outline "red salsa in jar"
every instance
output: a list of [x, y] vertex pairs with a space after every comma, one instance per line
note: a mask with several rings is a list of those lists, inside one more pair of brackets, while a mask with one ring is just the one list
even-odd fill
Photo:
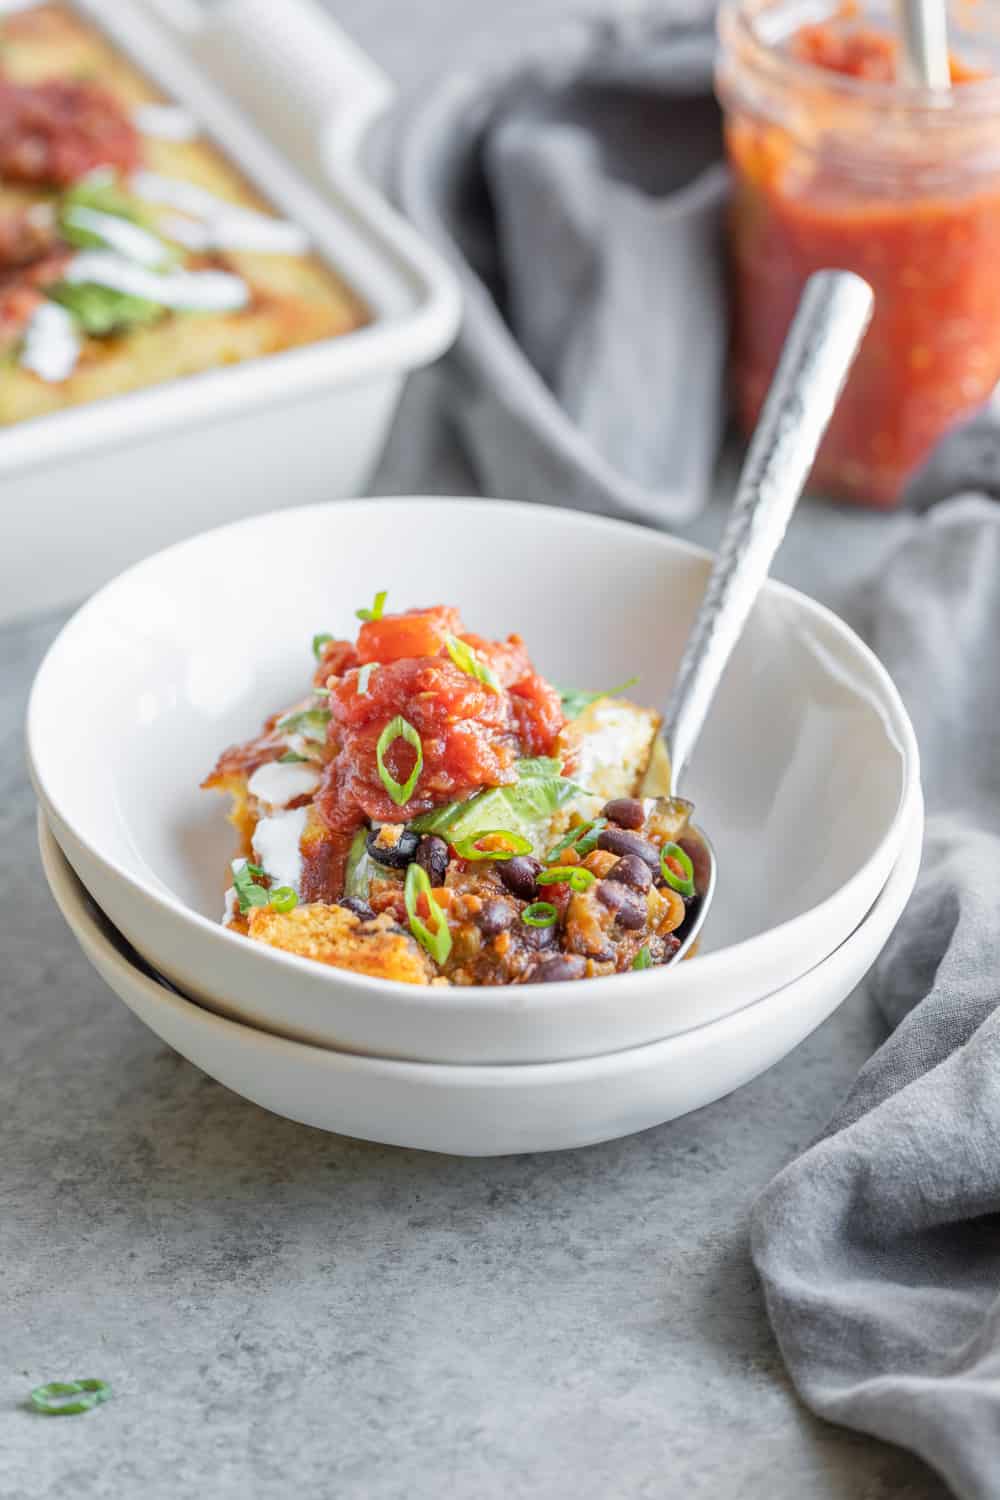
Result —
[[730, 239], [735, 304], [733, 378], [739, 416], [747, 431], [754, 426], [803, 286], [813, 271], [826, 268], [852, 269], [870, 283], [876, 296], [874, 319], [817, 459], [813, 486], [832, 496], [881, 507], [895, 504], [907, 479], [948, 429], [986, 402], [1000, 378], [1000, 303], [994, 286], [1000, 251], [1000, 85], [990, 73], [952, 60], [953, 90], [936, 98], [898, 83], [898, 48], [891, 32], [843, 9], [821, 23], [780, 29], [784, 0], [733, 0], [719, 23], [723, 41], [718, 80], [734, 187]]

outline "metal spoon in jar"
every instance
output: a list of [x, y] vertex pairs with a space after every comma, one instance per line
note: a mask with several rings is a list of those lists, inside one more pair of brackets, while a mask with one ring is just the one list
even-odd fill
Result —
[[[719, 683], [786, 530], [871, 317], [874, 296], [868, 284], [852, 272], [824, 271], [814, 274], [805, 287], [739, 479], [733, 504], [680, 665], [664, 719], [664, 736], [671, 770], [670, 791], [676, 796]], [[671, 961], [683, 959], [700, 935], [717, 886], [717, 859], [709, 838], [692, 824], [694, 883], [699, 902], [679, 932], [681, 945]]]
[[897, 10], [902, 46], [902, 72], [904, 82], [912, 86], [948, 91], [951, 84], [946, 0], [897, 0]]

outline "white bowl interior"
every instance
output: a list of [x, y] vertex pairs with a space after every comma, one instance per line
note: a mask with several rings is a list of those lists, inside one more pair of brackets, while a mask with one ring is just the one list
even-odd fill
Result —
[[[489, 502], [410, 499], [354, 502], [273, 514], [201, 536], [159, 554], [119, 577], [78, 613], [57, 641], [38, 676], [28, 723], [34, 772], [50, 805], [101, 858], [135, 881], [217, 921], [233, 838], [221, 799], [198, 788], [223, 746], [254, 734], [266, 714], [299, 696], [309, 680], [313, 633], [352, 634], [356, 608], [387, 587], [390, 609], [441, 601], [459, 605], [468, 627], [488, 636], [521, 632], [539, 668], [558, 683], [595, 689], [637, 674], [636, 700], [663, 707], [709, 566], [702, 553], [648, 530], [542, 507]], [[720, 857], [720, 884], [704, 943], [705, 951], [753, 938], [830, 898], [878, 852], [896, 818], [916, 762], [905, 717], [881, 666], [835, 617], [789, 589], [770, 584], [756, 606], [719, 692], [684, 790], [694, 801]]]

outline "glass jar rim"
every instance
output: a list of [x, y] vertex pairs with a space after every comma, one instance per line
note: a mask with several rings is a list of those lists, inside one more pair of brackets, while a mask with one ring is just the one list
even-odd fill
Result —
[[785, 52], [762, 37], [755, 21], [774, 0], [722, 0], [717, 17], [717, 32], [723, 45], [748, 48], [755, 64], [785, 86], [825, 92], [846, 101], [850, 99], [869, 108], [918, 117], [923, 125], [936, 128], [967, 121], [972, 117], [1000, 113], [1000, 75], [966, 82], [946, 91], [898, 82], [887, 83], [838, 72]]

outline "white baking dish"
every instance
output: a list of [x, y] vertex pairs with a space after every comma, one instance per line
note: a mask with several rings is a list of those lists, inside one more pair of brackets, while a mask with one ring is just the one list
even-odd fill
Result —
[[407, 372], [441, 355], [458, 329], [459, 296], [452, 274], [366, 179], [359, 162], [360, 140], [393, 93], [387, 79], [310, 0], [224, 0], [205, 13], [181, 0], [75, 0], [76, 5], [167, 94], [192, 112], [206, 133], [280, 211], [309, 230], [315, 248], [364, 298], [374, 315], [370, 325], [341, 337], [0, 429], [0, 472], [3, 544], [0, 548], [0, 620], [77, 600], [146, 553], [212, 525], [262, 510], [363, 491], [380, 454]]

